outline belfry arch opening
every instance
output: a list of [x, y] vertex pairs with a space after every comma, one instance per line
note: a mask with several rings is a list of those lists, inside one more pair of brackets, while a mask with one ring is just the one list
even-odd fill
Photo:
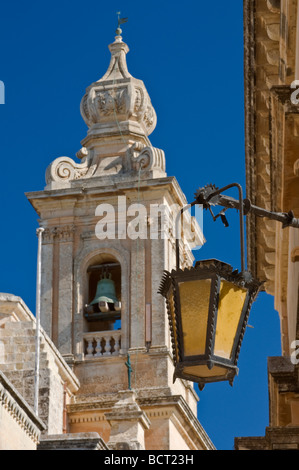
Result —
[[89, 265], [86, 272], [87, 280], [87, 286], [86, 299], [84, 309], [85, 327], [85, 331], [100, 331], [117, 330], [121, 329], [121, 265], [115, 258], [109, 255], [103, 254], [96, 257]]

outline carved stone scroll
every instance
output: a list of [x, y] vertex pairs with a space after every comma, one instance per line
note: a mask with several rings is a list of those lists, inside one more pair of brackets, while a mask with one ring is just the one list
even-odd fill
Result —
[[151, 147], [144, 147], [141, 151], [137, 157], [132, 157], [133, 162], [132, 163], [133, 169], [137, 172], [140, 168], [143, 173], [144, 171], [158, 169], [165, 173], [165, 155], [163, 150], [157, 148]]
[[63, 156], [55, 159], [46, 170], [46, 183], [49, 184], [54, 181], [55, 182], [63, 182], [74, 180], [81, 178], [86, 177], [91, 165], [91, 159], [88, 152], [86, 148], [82, 148], [78, 153], [77, 151], [77, 157], [81, 159], [83, 163], [77, 163], [72, 159], [66, 156]]

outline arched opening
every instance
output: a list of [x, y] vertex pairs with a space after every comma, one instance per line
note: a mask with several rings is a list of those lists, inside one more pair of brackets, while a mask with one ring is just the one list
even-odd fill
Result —
[[86, 257], [81, 272], [82, 285], [81, 295], [82, 315], [83, 351], [83, 355], [85, 359], [90, 359], [99, 358], [105, 356], [118, 356], [122, 350], [127, 347], [127, 328], [125, 312], [127, 301], [127, 287], [126, 264], [121, 256], [116, 253], [104, 249]]
[[121, 328], [121, 268], [120, 264], [112, 255], [103, 254], [97, 256], [88, 267], [86, 271], [88, 288], [84, 310], [84, 316], [87, 322], [87, 327], [88, 331], [92, 331], [113, 330]]
[[96, 257], [89, 265], [86, 272], [88, 289], [86, 296], [84, 311], [84, 317], [86, 321], [85, 326], [85, 331], [100, 331], [117, 330], [121, 329], [121, 268], [120, 264], [112, 255], [102, 254]]

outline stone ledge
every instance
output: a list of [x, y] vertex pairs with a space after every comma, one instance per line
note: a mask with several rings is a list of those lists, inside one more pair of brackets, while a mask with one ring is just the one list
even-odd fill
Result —
[[88, 432], [86, 433], [74, 433], [54, 435], [50, 435], [43, 438], [37, 446], [37, 450], [108, 450], [108, 447], [98, 433], [94, 432]]
[[243, 437], [235, 438], [235, 450], [299, 450], [299, 426], [280, 426], [278, 427], [266, 427], [266, 433], [264, 437]]
[[181, 421], [185, 427], [188, 426], [190, 432], [195, 436], [200, 436], [201, 442], [207, 450], [215, 450], [215, 446], [209, 437], [201, 424], [185, 400], [181, 395], [172, 395], [170, 396], [161, 396], [137, 398], [137, 402], [141, 408], [147, 413], [150, 419], [153, 419], [153, 415], [148, 411], [157, 407], [163, 407], [169, 410], [169, 416], [176, 415]]
[[273, 376], [281, 374], [293, 374], [295, 370], [294, 366], [291, 362], [289, 357], [281, 356], [274, 356], [272, 357], [268, 357], [268, 372]]
[[39, 439], [41, 432], [47, 428], [40, 418], [36, 415], [32, 409], [0, 370], [0, 407], [4, 407], [11, 415], [19, 426], [21, 426], [34, 442], [37, 443]]

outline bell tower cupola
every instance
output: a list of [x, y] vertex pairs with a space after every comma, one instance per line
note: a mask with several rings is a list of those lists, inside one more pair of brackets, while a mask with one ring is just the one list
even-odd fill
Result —
[[96, 138], [111, 133], [118, 136], [121, 131], [125, 141], [134, 134], [139, 141], [148, 144], [147, 136], [151, 134], [156, 127], [157, 119], [155, 111], [143, 81], [134, 78], [129, 72], [127, 67], [126, 56], [129, 51], [128, 45], [124, 43], [121, 36], [116, 36], [114, 43], [110, 44], [109, 49], [111, 53], [111, 57], [110, 64], [107, 71], [103, 77], [89, 86], [81, 102], [81, 113], [84, 120], [89, 128], [88, 137]]
[[165, 169], [165, 156], [163, 151], [152, 146], [148, 137], [156, 127], [157, 121], [157, 116], [143, 81], [132, 77], [128, 70], [126, 59], [129, 48], [122, 40], [121, 36], [117, 35], [114, 42], [109, 45], [111, 60], [107, 71], [102, 78], [89, 85], [81, 101], [80, 108], [81, 114], [88, 128], [87, 135], [81, 142], [82, 147], [77, 153], [78, 162], [68, 157], [60, 157], [54, 160], [49, 167], [46, 174], [47, 188], [52, 189], [63, 186], [72, 186], [76, 180], [88, 180], [89, 186], [96, 182], [93, 178], [104, 177], [108, 178], [115, 177], [134, 177], [139, 169], [142, 168], [142, 177], [157, 177], [166, 176]]

